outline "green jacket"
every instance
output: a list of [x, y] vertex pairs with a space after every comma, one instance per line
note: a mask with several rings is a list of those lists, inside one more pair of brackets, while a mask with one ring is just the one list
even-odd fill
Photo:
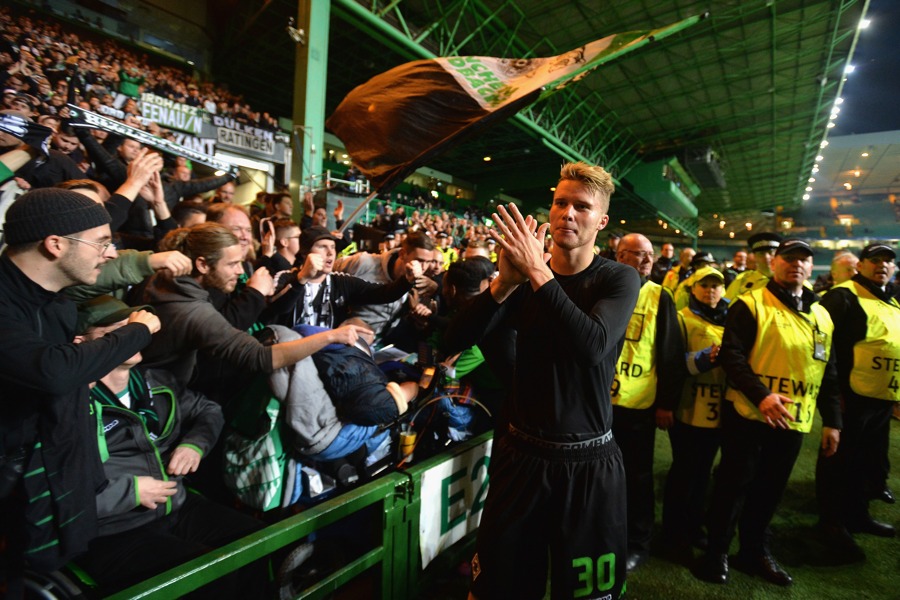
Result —
[[152, 252], [148, 251], [120, 250], [116, 259], [109, 261], [101, 266], [101, 272], [96, 282], [92, 285], [81, 285], [65, 288], [63, 292], [65, 296], [77, 303], [85, 301], [103, 294], [107, 294], [122, 299], [129, 286], [136, 285], [155, 272], [150, 266], [149, 259]]

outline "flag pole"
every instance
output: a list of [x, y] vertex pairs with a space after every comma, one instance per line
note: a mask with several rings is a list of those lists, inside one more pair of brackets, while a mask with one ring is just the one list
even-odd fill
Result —
[[351, 213], [347, 219], [345, 219], [341, 227], [337, 231], [342, 234], [350, 224], [352, 224], [357, 216], [380, 191], [376, 190], [370, 193], [362, 203]]

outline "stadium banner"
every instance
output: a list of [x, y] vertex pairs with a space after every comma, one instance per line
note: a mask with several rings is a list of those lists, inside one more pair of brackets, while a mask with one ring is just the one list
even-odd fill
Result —
[[160, 127], [186, 132], [197, 136], [201, 134], [203, 123], [204, 112], [201, 108], [174, 101], [151, 93], [142, 93], [141, 98], [141, 116], [145, 119], [157, 123]]
[[215, 132], [215, 137], [218, 147], [229, 149], [233, 152], [271, 162], [284, 163], [285, 147], [284, 136], [278, 133], [243, 123], [230, 118], [212, 115], [212, 125]]
[[215, 150], [216, 140], [211, 138], [205, 138], [193, 136], [179, 132], [172, 132], [173, 141], [178, 144], [186, 147], [195, 151], [210, 155], [215, 155]]
[[73, 127], [102, 129], [123, 136], [133, 139], [146, 146], [171, 154], [184, 157], [194, 161], [231, 174], [237, 177], [238, 167], [230, 163], [171, 141], [155, 136], [149, 133], [96, 113], [86, 110], [69, 103], [70, 120], [69, 124]]

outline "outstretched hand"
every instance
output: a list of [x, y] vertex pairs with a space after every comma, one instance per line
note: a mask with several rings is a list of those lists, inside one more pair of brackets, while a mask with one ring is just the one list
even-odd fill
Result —
[[355, 345], [358, 339], [361, 337], [368, 342], [374, 337], [374, 332], [370, 329], [358, 325], [348, 324], [324, 333], [329, 335], [329, 342], [343, 344], [351, 346]]

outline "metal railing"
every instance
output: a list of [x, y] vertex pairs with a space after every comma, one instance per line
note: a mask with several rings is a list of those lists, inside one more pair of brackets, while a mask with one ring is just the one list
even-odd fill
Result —
[[380, 567], [380, 595], [382, 599], [401, 600], [415, 597], [421, 571], [419, 553], [419, 526], [421, 478], [425, 471], [468, 451], [492, 438], [490, 431], [404, 470], [391, 472], [357, 488], [351, 489], [333, 498], [245, 537], [110, 596], [109, 600], [143, 599], [166, 600], [191, 592], [229, 573], [301, 541], [311, 534], [374, 506], [379, 506], [383, 529], [380, 543], [304, 590], [297, 592], [297, 598], [322, 598], [374, 567]]

